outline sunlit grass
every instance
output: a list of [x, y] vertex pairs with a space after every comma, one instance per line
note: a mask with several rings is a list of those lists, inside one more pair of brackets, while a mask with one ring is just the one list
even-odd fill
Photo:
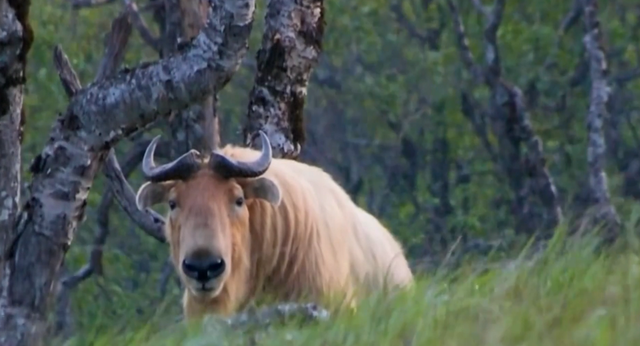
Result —
[[640, 262], [637, 249], [629, 248], [594, 252], [594, 242], [588, 239], [574, 240], [567, 246], [563, 244], [562, 235], [558, 235], [544, 253], [534, 261], [523, 256], [506, 265], [488, 269], [469, 264], [451, 272], [443, 272], [419, 277], [414, 291], [391, 298], [373, 297], [360, 305], [355, 315], [334, 316], [330, 321], [301, 326], [295, 324], [276, 327], [258, 332], [234, 331], [215, 328], [188, 330], [183, 324], [171, 321], [159, 311], [150, 321], [139, 321], [111, 332], [89, 336], [88, 332], [80, 332], [80, 339], [68, 344], [119, 345], [248, 345], [254, 337], [259, 345], [281, 346], [285, 344], [306, 345], [536, 345], [635, 345], [640, 341]]

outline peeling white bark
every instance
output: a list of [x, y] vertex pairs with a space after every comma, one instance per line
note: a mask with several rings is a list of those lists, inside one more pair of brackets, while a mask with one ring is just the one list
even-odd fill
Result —
[[303, 114], [308, 82], [313, 69], [317, 64], [322, 48], [322, 40], [324, 33], [324, 0], [270, 0], [268, 4], [265, 20], [265, 30], [262, 40], [262, 46], [256, 55], [257, 71], [254, 85], [251, 91], [246, 123], [243, 130], [246, 144], [251, 146], [255, 134], [261, 129], [269, 137], [274, 157], [294, 158], [298, 156], [305, 139], [304, 133]]

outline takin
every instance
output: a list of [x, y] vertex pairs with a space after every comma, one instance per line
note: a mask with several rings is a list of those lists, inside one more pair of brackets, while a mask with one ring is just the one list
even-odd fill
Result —
[[187, 320], [210, 314], [230, 315], [245, 307], [251, 302], [268, 296], [277, 300], [296, 301], [311, 299], [330, 308], [348, 306], [355, 308], [359, 296], [378, 290], [411, 287], [414, 280], [402, 247], [390, 232], [373, 216], [355, 204], [350, 197], [332, 177], [320, 168], [292, 160], [273, 158], [269, 139], [260, 131], [261, 151], [229, 145], [211, 153], [209, 159], [202, 159], [196, 150], [189, 151], [172, 162], [158, 166], [154, 161], [154, 152], [160, 136], [155, 137], [146, 149], [141, 170], [146, 181], [137, 191], [136, 204], [141, 210], [165, 202], [169, 207], [165, 229], [173, 264], [184, 286], [183, 311]]

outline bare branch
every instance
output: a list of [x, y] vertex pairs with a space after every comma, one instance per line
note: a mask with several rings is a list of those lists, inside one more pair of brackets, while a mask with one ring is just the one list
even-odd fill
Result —
[[181, 17], [181, 11], [179, 5], [179, 0], [163, 0], [164, 4], [164, 31], [162, 34], [162, 47], [161, 56], [164, 57], [169, 55], [176, 50], [177, 44], [184, 41], [181, 37], [182, 22]]
[[54, 65], [57, 71], [59, 78], [66, 93], [69, 98], [73, 97], [81, 88], [81, 83], [68, 58], [59, 44], [54, 47], [53, 55]]
[[[71, 100], [67, 112], [70, 116], [66, 120], [74, 122], [86, 117], [91, 117], [93, 128], [103, 130], [97, 136], [93, 133], [83, 133], [91, 150], [104, 147], [138, 129], [140, 123], [149, 124], [157, 114], [168, 114], [171, 109], [183, 109], [189, 105], [197, 102], [230, 79], [230, 71], [235, 71], [239, 66], [241, 57], [245, 54], [247, 47], [246, 42], [237, 38], [246, 37], [250, 31], [253, 7], [237, 9], [248, 13], [235, 18], [229, 11], [237, 6], [227, 10], [222, 3], [213, 6], [210, 16], [219, 16], [223, 19], [210, 20], [209, 24], [195, 40], [191, 47], [182, 54], [152, 63], [141, 64], [138, 68], [123, 70], [109, 80], [95, 82], [88, 86], [80, 93], [83, 97], [76, 97]], [[234, 23], [225, 29], [225, 19]], [[76, 123], [62, 123], [63, 126], [76, 126]], [[139, 85], [143, 87], [133, 88], [129, 85]], [[220, 31], [224, 33], [224, 37], [219, 36]], [[96, 118], [96, 114], [103, 115]]]
[[560, 45], [560, 41], [563, 36], [567, 32], [577, 23], [580, 18], [582, 14], [582, 7], [581, 0], [574, 0], [571, 8], [569, 12], [563, 19], [557, 31], [557, 35], [551, 52], [545, 61], [543, 65], [543, 69], [546, 69], [553, 65], [556, 62], [554, 60]]
[[98, 231], [93, 243], [89, 261], [75, 273], [62, 279], [60, 283], [65, 288], [59, 290], [58, 294], [63, 295], [68, 293], [63, 289], [71, 290], [78, 286], [83, 281], [95, 274], [102, 275], [102, 262], [103, 248], [109, 233], [108, 222], [108, 218], [98, 218]]
[[322, 40], [324, 32], [324, 7], [323, 0], [304, 0], [300, 1], [280, 0], [273, 0], [268, 3], [267, 12], [265, 16], [265, 29], [262, 41], [262, 46], [256, 57], [258, 67], [253, 88], [250, 93], [250, 99], [246, 120], [243, 131], [245, 143], [250, 146], [258, 129], [263, 131], [269, 136], [275, 157], [296, 158], [305, 139], [304, 132], [303, 115], [307, 86], [312, 69], [316, 66], [322, 47]]
[[141, 15], [139, 11], [135, 2], [130, 0], [125, 0], [125, 7], [134, 26], [135, 26], [141, 37], [148, 45], [158, 52], [160, 52], [162, 48], [161, 47], [160, 40], [154, 36]]
[[109, 182], [109, 185], [119, 205], [134, 222], [146, 233], [160, 242], [166, 242], [163, 231], [164, 223], [164, 218], [152, 210], [148, 209], [144, 211], [139, 210], [135, 203], [135, 193], [124, 177], [119, 165], [114, 151], [110, 150], [104, 166], [104, 173]]
[[473, 97], [467, 91], [461, 91], [461, 109], [462, 113], [471, 123], [477, 135], [488, 154], [491, 160], [494, 164], [499, 166], [500, 162], [497, 154], [493, 145], [490, 141], [487, 131], [486, 117], [485, 112]]
[[132, 29], [127, 13], [123, 13], [114, 19], [111, 25], [111, 30], [107, 36], [105, 51], [95, 78], [95, 81], [101, 81], [110, 75], [114, 74], [124, 59], [124, 55], [126, 48]]
[[471, 51], [465, 30], [465, 28], [458, 10], [453, 0], [447, 0], [447, 4], [452, 15], [455, 33], [461, 60], [465, 66], [470, 72], [475, 80], [479, 82], [483, 80], [481, 67], [476, 64], [473, 54]]
[[[107, 214], [113, 201], [114, 197], [123, 209], [137, 225], [152, 236], [161, 242], [165, 242], [164, 236], [161, 229], [159, 231], [157, 226], [147, 226], [158, 224], [162, 227], [163, 223], [163, 218], [152, 210], [148, 213], [136, 213], [132, 216], [132, 208], [136, 207], [135, 200], [135, 194], [128, 184], [126, 179], [138, 166], [142, 160], [145, 151], [150, 142], [150, 139], [141, 139], [134, 143], [133, 147], [125, 157], [121, 168], [120, 165], [114, 154], [114, 157], [108, 156], [103, 167], [103, 172], [108, 180], [108, 186], [105, 190], [98, 212], [99, 216], [102, 213]], [[156, 149], [156, 157], [170, 158], [170, 147], [172, 143], [165, 141], [160, 141]], [[116, 189], [112, 188], [116, 185]]]
[[[98, 230], [92, 246], [89, 262], [75, 273], [65, 278], [60, 283], [64, 286], [58, 291], [58, 295], [63, 296], [68, 294], [67, 291], [73, 289], [81, 282], [89, 278], [94, 274], [102, 275], [103, 269], [102, 261], [103, 251], [109, 232], [109, 217], [108, 213], [112, 202], [113, 192], [107, 187], [97, 211], [98, 217]], [[105, 52], [95, 79], [97, 81], [103, 80], [115, 73], [118, 67], [122, 62], [132, 27], [126, 12], [118, 16], [112, 23], [111, 30], [107, 36]], [[70, 75], [75, 76], [68, 60], [60, 47], [56, 47], [54, 54], [57, 64], [61, 80], [63, 80], [63, 85], [67, 85], [61, 75]], [[82, 87], [77, 80], [69, 84], [74, 84], [73, 89], [78, 90]], [[114, 167], [108, 164], [112, 161], [108, 160], [103, 169], [107, 172]]]
[[587, 114], [588, 146], [587, 157], [589, 168], [589, 178], [590, 192], [596, 211], [594, 216], [597, 222], [606, 222], [607, 236], [612, 239], [617, 236], [621, 223], [618, 215], [610, 200], [607, 178], [605, 171], [605, 162], [606, 144], [603, 132], [603, 123], [607, 115], [606, 105], [609, 99], [610, 89], [607, 82], [608, 68], [604, 49], [602, 45], [602, 35], [599, 21], [597, 17], [597, 9], [598, 5], [596, 0], [583, 0], [583, 9], [586, 34], [583, 40], [589, 60], [590, 66], [591, 89], [589, 110]]
[[[547, 168], [544, 150], [542, 140], [535, 133], [533, 129], [522, 92], [517, 86], [509, 85], [502, 80], [501, 86], [508, 90], [510, 99], [508, 107], [511, 109], [511, 116], [515, 116], [515, 129], [516, 133], [510, 135], [512, 141], [516, 140], [522, 143], [526, 149], [522, 162], [512, 163], [521, 165], [520, 169], [526, 179], [524, 185], [518, 193], [526, 198], [530, 196], [536, 195], [546, 210], [545, 221], [542, 226], [545, 229], [551, 229], [559, 224], [563, 217], [562, 211], [560, 206], [558, 193], [553, 179]], [[523, 211], [527, 214], [532, 213], [527, 206]]]
[[[111, 187], [114, 183], [119, 187], [123, 186], [121, 181], [112, 182], [108, 180], [108, 184], [103, 193], [101, 201], [97, 209], [97, 216], [98, 230], [93, 243], [90, 257], [90, 261], [75, 273], [64, 279], [62, 283], [69, 289], [76, 287], [79, 283], [95, 274], [102, 275], [102, 251], [109, 233], [109, 211], [114, 199], [114, 191]], [[132, 173], [141, 161], [145, 150], [151, 140], [142, 140], [134, 144], [135, 145], [125, 157], [123, 161], [123, 167], [121, 171], [117, 161], [108, 158], [103, 167], [103, 172], [108, 178], [116, 176], [116, 179], [126, 178]], [[126, 188], [115, 190], [119, 194], [116, 198], [120, 200], [124, 200], [126, 205], [135, 205], [135, 200], [127, 200], [136, 197], [123, 192]], [[158, 145], [157, 154], [160, 157], [168, 157], [167, 142], [162, 142]], [[154, 229], [152, 234], [157, 235], [159, 230]], [[142, 223], [147, 224], [146, 218]], [[160, 229], [160, 235], [163, 235]]]
[[180, 53], [157, 62], [144, 64], [136, 68], [121, 71], [111, 78], [95, 82], [80, 91], [72, 98], [68, 107], [53, 125], [46, 146], [29, 167], [34, 177], [29, 187], [30, 196], [17, 218], [16, 233], [5, 256], [5, 269], [2, 280], [7, 288], [0, 297], [2, 309], [0, 316], [0, 343], [7, 346], [39, 344], [45, 334], [53, 286], [65, 255], [74, 237], [77, 226], [84, 218], [87, 196], [96, 174], [108, 155], [108, 150], [125, 136], [152, 123], [159, 115], [165, 116], [172, 111], [183, 109], [195, 102], [199, 102], [229, 78], [229, 66], [237, 68], [247, 49], [246, 39], [251, 31], [255, 3], [251, 0], [226, 0], [218, 2], [211, 2], [207, 25], [197, 37]]

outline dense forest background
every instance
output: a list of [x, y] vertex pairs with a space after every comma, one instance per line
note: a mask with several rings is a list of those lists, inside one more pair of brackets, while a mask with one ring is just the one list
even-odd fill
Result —
[[[496, 38], [499, 59], [487, 48], [492, 38], [486, 35], [492, 12], [478, 1], [457, 1], [457, 10], [442, 0], [373, 0], [362, 3], [327, 0], [323, 53], [309, 85], [305, 111], [306, 142], [299, 160], [319, 165], [331, 173], [359, 204], [381, 219], [404, 243], [411, 258], [439, 257], [459, 242], [466, 248], [485, 248], [521, 237], [528, 238], [538, 231], [553, 231], [561, 214], [565, 218], [581, 217], [593, 202], [589, 179], [593, 171], [588, 154], [590, 136], [587, 122], [592, 90], [593, 65], [585, 46], [585, 21], [581, 18], [580, 1], [508, 1]], [[71, 275], [89, 261], [96, 241], [103, 242], [100, 273], [59, 293], [56, 325], [63, 334], [87, 327], [102, 329], [129, 326], [161, 313], [179, 315], [180, 287], [167, 261], [167, 246], [142, 233], [113, 201], [103, 201], [105, 181], [101, 175], [90, 192], [88, 213], [67, 256], [63, 275]], [[23, 173], [28, 180], [28, 165], [41, 150], [55, 118], [69, 103], [52, 62], [53, 45], [61, 44], [83, 83], [93, 79], [102, 56], [104, 36], [123, 6], [115, 0], [96, 7], [86, 1], [32, 0], [31, 21], [36, 37], [29, 56], [23, 155]], [[622, 220], [628, 220], [640, 195], [640, 99], [633, 96], [640, 95], [640, 4], [630, 0], [612, 0], [601, 3], [598, 12], [608, 67], [608, 84], [611, 89], [602, 130], [606, 147], [604, 166], [613, 206]], [[246, 116], [248, 97], [255, 73], [255, 53], [260, 44], [265, 2], [259, 2], [249, 52], [242, 67], [218, 96], [222, 143], [242, 144], [240, 128]], [[158, 54], [134, 31], [124, 58], [128, 66], [158, 58]], [[134, 190], [142, 183], [134, 158], [125, 161], [139, 137], [120, 142], [116, 152]], [[453, 13], [459, 13], [475, 63], [501, 78], [504, 85], [479, 76], [476, 69], [461, 57], [460, 28]], [[154, 2], [141, 1], [137, 5], [152, 31], [156, 33]], [[521, 90], [522, 97], [509, 112], [495, 105], [514, 96], [500, 91]]]

